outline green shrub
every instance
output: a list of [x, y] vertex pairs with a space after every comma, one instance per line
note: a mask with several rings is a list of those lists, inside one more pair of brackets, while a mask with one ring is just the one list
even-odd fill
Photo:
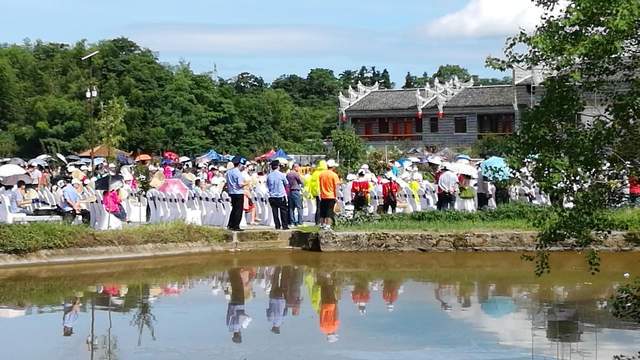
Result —
[[26, 254], [40, 250], [79, 247], [109, 246], [177, 243], [198, 241], [217, 242], [224, 241], [227, 237], [226, 231], [216, 228], [188, 225], [180, 223], [174, 223], [154, 225], [145, 225], [118, 230], [104, 231], [97, 231], [85, 226], [72, 226], [68, 224], [35, 223], [23, 225], [16, 224], [10, 225], [0, 225], [0, 253], [15, 254]]

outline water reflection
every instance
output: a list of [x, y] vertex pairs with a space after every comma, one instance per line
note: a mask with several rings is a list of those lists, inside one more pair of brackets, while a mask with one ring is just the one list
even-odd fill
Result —
[[[15, 339], [3, 347], [11, 354], [20, 351], [21, 358], [37, 358], [51, 350], [74, 354], [71, 358], [109, 359], [145, 357], [149, 353], [156, 358], [175, 358], [177, 353], [192, 358], [207, 358], [207, 354], [251, 352], [254, 358], [272, 358], [273, 354], [262, 351], [265, 346], [285, 352], [302, 347], [309, 352], [304, 358], [324, 358], [331, 354], [336, 358], [392, 358], [396, 359], [431, 358], [571, 358], [596, 359], [636, 351], [640, 340], [638, 325], [617, 320], [610, 315], [605, 302], [616, 283], [604, 279], [596, 285], [583, 281], [537, 281], [499, 278], [496, 274], [485, 275], [472, 269], [463, 276], [445, 276], [440, 279], [419, 272], [389, 271], [382, 269], [331, 269], [302, 264], [275, 265], [236, 266], [201, 274], [164, 275], [165, 281], [150, 275], [148, 281], [124, 282], [117, 279], [89, 286], [73, 283], [61, 306], [27, 297], [0, 305], [0, 338]], [[62, 316], [62, 338], [86, 337], [87, 356], [82, 356], [74, 342], [50, 343], [45, 341], [25, 351], [20, 342], [33, 330], [45, 337], [54, 331], [49, 314]], [[212, 336], [223, 323], [225, 339]], [[35, 284], [46, 283], [47, 279], [31, 279]], [[197, 340], [202, 332], [207, 342]], [[211, 324], [217, 316], [221, 322]]]

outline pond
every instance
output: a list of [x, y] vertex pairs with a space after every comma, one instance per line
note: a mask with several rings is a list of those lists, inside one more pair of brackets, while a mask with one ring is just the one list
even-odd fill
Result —
[[249, 252], [158, 258], [152, 260], [9, 269], [0, 270], [0, 342], [2, 359], [396, 359], [612, 359], [614, 355], [640, 352], [640, 325], [619, 320], [610, 315], [606, 305], [616, 286], [626, 280], [623, 273], [640, 274], [638, 254], [603, 254], [600, 274], [590, 276], [582, 254], [552, 254], [552, 274], [537, 279], [533, 274], [533, 264], [521, 260], [518, 253], [369, 254], [333, 254], [294, 252]]

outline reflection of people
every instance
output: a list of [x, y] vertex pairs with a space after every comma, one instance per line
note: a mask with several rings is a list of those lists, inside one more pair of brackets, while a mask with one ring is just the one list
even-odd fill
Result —
[[280, 328], [283, 322], [287, 312], [285, 296], [286, 286], [282, 267], [276, 267], [273, 274], [271, 284], [271, 289], [269, 295], [269, 306], [266, 311], [267, 319], [272, 325], [271, 331], [275, 334], [280, 334]]
[[302, 269], [296, 266], [285, 266], [283, 269], [283, 274], [287, 275], [282, 277], [287, 279], [286, 291], [285, 296], [287, 309], [291, 309], [292, 316], [297, 316], [300, 312], [300, 306], [303, 299], [301, 293], [301, 288], [303, 281], [303, 277], [304, 275]]
[[442, 284], [438, 284], [438, 286], [435, 290], [435, 296], [436, 300], [440, 302], [441, 306], [441, 309], [445, 311], [450, 311], [452, 310], [452, 306], [444, 300], [442, 295], [445, 290], [445, 288]]
[[71, 303], [64, 303], [63, 326], [63, 336], [70, 336], [73, 334], [73, 330], [74, 324], [78, 318], [78, 314], [81, 306], [80, 300], [77, 296]]
[[321, 297], [319, 317], [320, 317], [320, 329], [326, 336], [328, 342], [331, 343], [338, 341], [338, 336], [337, 332], [340, 324], [339, 319], [337, 296], [336, 291], [337, 291], [336, 287], [329, 275], [318, 278], [318, 281], [321, 286]]
[[370, 296], [369, 285], [368, 281], [364, 281], [360, 280], [355, 283], [354, 289], [352, 292], [352, 300], [354, 304], [356, 304], [361, 315], [366, 315], [366, 306], [370, 300]]
[[390, 279], [385, 279], [383, 282], [383, 291], [382, 296], [388, 311], [390, 312], [394, 310], [394, 305], [398, 298], [399, 294], [399, 285], [398, 281]]
[[[226, 317], [226, 325], [228, 326], [229, 332], [233, 332], [232, 341], [235, 343], [241, 343], [242, 341], [241, 328], [247, 328], [252, 319], [245, 313], [245, 286], [242, 275], [243, 270], [239, 268], [235, 268], [228, 271], [231, 288], [231, 294]], [[248, 273], [246, 277], [248, 279]]]

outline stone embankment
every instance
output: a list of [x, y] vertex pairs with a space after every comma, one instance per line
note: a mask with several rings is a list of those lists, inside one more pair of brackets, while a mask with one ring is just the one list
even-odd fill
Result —
[[[0, 268], [5, 267], [79, 263], [86, 262], [111, 261], [192, 254], [198, 254], [231, 251], [248, 251], [294, 249], [329, 252], [441, 252], [464, 251], [488, 252], [507, 251], [515, 252], [535, 250], [536, 232], [493, 232], [459, 233], [395, 232], [331, 232], [311, 233], [296, 231], [277, 232], [256, 230], [237, 233], [228, 233], [224, 241], [220, 242], [194, 241], [178, 243], [76, 248], [53, 250], [43, 250], [24, 255], [0, 254]], [[599, 249], [605, 251], [640, 251], [640, 233], [626, 233], [618, 232], [601, 239]], [[578, 249], [574, 243], [568, 242], [551, 249], [555, 251], [574, 251]]]
[[[337, 251], [412, 251], [433, 252], [456, 251], [526, 251], [535, 250], [537, 232], [490, 232], [456, 233], [452, 234], [444, 233], [410, 232], [322, 232], [309, 239], [300, 247], [326, 252]], [[606, 251], [640, 251], [640, 234], [616, 232], [600, 239], [598, 249]], [[576, 250], [578, 246], [573, 242], [565, 242], [550, 250], [557, 251], [565, 251]]]

